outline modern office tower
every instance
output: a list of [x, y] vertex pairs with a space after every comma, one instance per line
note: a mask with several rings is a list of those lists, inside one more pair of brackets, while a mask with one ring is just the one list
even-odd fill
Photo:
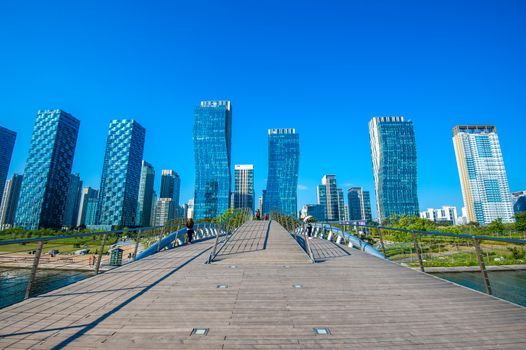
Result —
[[141, 174], [141, 168], [146, 131], [136, 120], [114, 120], [110, 122], [104, 161], [97, 215], [97, 221], [99, 225], [114, 226], [134, 226], [136, 222], [137, 205]]
[[294, 216], [297, 216], [297, 192], [300, 150], [299, 140], [299, 136], [293, 128], [285, 129], [268, 129], [268, 155], [269, 161], [267, 182], [267, 186], [263, 202], [263, 212], [267, 214], [273, 212], [279, 212]]
[[157, 193], [154, 191], [152, 195], [152, 202], [151, 213], [151, 217], [149, 225], [152, 226], [154, 226], [155, 216], [156, 215], [155, 212], [158, 198], [157, 197]]
[[257, 211], [258, 209], [261, 214], [263, 210], [263, 196], [259, 196], [258, 200], [258, 204]]
[[444, 206], [440, 209], [428, 208], [427, 211], [420, 212], [420, 217], [428, 220], [433, 222], [444, 223], [449, 223], [455, 225], [457, 224], [458, 216], [457, 212], [457, 208], [453, 206]]
[[254, 165], [235, 165], [234, 188], [234, 208], [248, 208], [254, 211]]
[[80, 123], [75, 117], [61, 110], [47, 110], [38, 112], [33, 132], [30, 149], [26, 164], [20, 197], [15, 219], [15, 226], [28, 229], [49, 228], [60, 228], [63, 222], [68, 192], [71, 171]]
[[68, 194], [66, 203], [66, 207], [64, 217], [63, 226], [69, 227], [73, 227], [77, 225], [79, 211], [82, 193], [82, 182], [79, 174], [70, 174], [70, 178]]
[[2, 198], [7, 177], [10, 163], [13, 151], [16, 138], [16, 133], [10, 130], [0, 126], [0, 202], [2, 202]]
[[146, 227], [150, 225], [152, 214], [152, 205], [154, 189], [155, 171], [152, 165], [147, 162], [143, 160], [141, 168], [141, 176], [140, 180], [138, 200], [136, 221], [136, 225], [139, 226]]
[[[84, 225], [89, 226], [97, 225], [97, 214], [99, 198], [97, 197], [95, 198], [91, 197], [87, 199], [85, 217], [84, 221]], [[99, 191], [97, 191], [97, 195], [99, 195]]]
[[317, 204], [307, 204], [305, 205], [304, 205], [301, 211], [301, 217], [304, 218], [310, 216], [314, 217], [317, 221], [324, 221], [325, 219], [325, 208], [323, 205]]
[[347, 221], [345, 222], [349, 221], [349, 216], [348, 205], [344, 205], [344, 221]]
[[338, 212], [338, 220], [340, 221], [344, 221], [346, 220], [345, 211], [345, 201], [342, 189], [338, 188], [337, 191]]
[[[99, 191], [90, 187], [83, 187], [82, 191], [78, 213], [77, 226], [87, 225], [86, 220], [89, 200], [91, 199], [95, 204], [95, 206], [98, 201]], [[89, 225], [95, 225], [96, 219], [96, 214], [95, 217]], [[96, 205], [95, 207], [95, 214], [96, 212]]]
[[179, 175], [173, 170], [162, 170], [160, 198], [169, 198], [173, 199], [176, 206], [180, 205], [179, 204], [180, 196], [180, 189], [181, 181]]
[[194, 218], [194, 200], [192, 199], [191, 198], [188, 202], [187, 217], [186, 217], [187, 219]]
[[512, 193], [513, 201], [514, 205], [513, 203], [514, 212], [517, 213], [522, 212], [526, 212], [526, 191], [518, 191], [520, 192], [516, 192]]
[[369, 123], [370, 142], [372, 157], [378, 215], [380, 222], [394, 215], [419, 215], [419, 206], [417, 192], [417, 158], [415, 137], [413, 123], [397, 116], [398, 117], [374, 117]]
[[506, 223], [514, 222], [513, 204], [499, 141], [495, 125], [460, 125], [453, 129], [453, 139], [464, 202], [467, 211], [468, 221], [486, 225], [499, 218]]
[[370, 200], [370, 196], [368, 191], [364, 191], [362, 187], [352, 187], [348, 189], [349, 221], [364, 221], [368, 222], [372, 221], [371, 208]]
[[5, 186], [3, 195], [0, 207], [0, 229], [14, 226], [15, 215], [20, 193], [23, 177], [22, 175], [14, 174], [12, 178], [7, 181]]
[[201, 101], [200, 106], [195, 109], [194, 118], [193, 137], [195, 165], [194, 219], [213, 218], [223, 214], [229, 207], [231, 188], [231, 140], [232, 110], [230, 101]]
[[336, 177], [335, 175], [325, 175], [322, 179], [322, 184], [317, 186], [317, 204], [322, 205], [324, 208], [325, 213], [324, 220], [333, 221], [338, 221], [340, 216], [339, 211], [339, 201]]
[[176, 204], [175, 206], [175, 201], [171, 198], [160, 198], [157, 202], [155, 213], [155, 217], [154, 221], [153, 226], [161, 226], [165, 225], [169, 222], [176, 218], [177, 208]]

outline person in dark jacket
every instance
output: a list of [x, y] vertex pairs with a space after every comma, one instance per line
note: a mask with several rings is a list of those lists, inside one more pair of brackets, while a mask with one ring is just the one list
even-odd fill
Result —
[[187, 234], [187, 243], [189, 244], [193, 243], [192, 242], [194, 231], [194, 222], [192, 218], [191, 218], [186, 221]]

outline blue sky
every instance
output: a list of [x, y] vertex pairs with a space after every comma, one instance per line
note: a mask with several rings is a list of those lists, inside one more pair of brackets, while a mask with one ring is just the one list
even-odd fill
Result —
[[10, 172], [23, 172], [36, 110], [62, 108], [82, 120], [73, 170], [79, 173], [87, 185], [99, 188], [108, 123], [114, 118], [134, 118], [147, 128], [144, 158], [155, 166], [157, 173], [157, 192], [161, 169], [175, 169], [182, 177], [182, 200], [193, 197], [193, 152], [191, 140], [193, 109], [203, 99], [230, 99], [233, 105], [233, 163], [255, 163], [256, 189], [258, 195], [265, 186], [267, 169], [267, 128], [295, 127], [300, 134], [301, 146], [299, 205], [315, 202], [315, 187], [326, 173], [336, 174], [340, 186], [360, 185], [374, 192], [367, 122], [374, 116], [401, 115], [414, 121], [418, 148], [419, 194], [421, 209], [449, 204], [463, 205], [451, 136], [455, 124], [493, 123], [497, 125], [512, 192], [526, 189], [524, 150], [524, 136], [526, 109], [526, 1], [142, 1], [29, 1], [4, 0], [0, 4], [0, 125], [19, 132]]

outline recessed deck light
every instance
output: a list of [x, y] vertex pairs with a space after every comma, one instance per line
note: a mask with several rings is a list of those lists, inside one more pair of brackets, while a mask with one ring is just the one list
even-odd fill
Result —
[[208, 334], [209, 330], [208, 328], [193, 328], [191, 335], [192, 336], [206, 336]]
[[319, 327], [321, 328], [316, 327], [318, 328], [313, 328], [314, 333], [317, 335], [331, 335], [330, 329], [328, 328]]

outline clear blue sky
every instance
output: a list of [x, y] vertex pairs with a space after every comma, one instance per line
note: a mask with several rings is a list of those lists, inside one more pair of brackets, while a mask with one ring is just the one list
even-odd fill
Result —
[[230, 99], [233, 104], [233, 163], [255, 163], [257, 195], [265, 187], [267, 173], [267, 128], [295, 127], [301, 135], [301, 150], [299, 204], [315, 202], [315, 187], [326, 173], [337, 174], [340, 186], [361, 185], [374, 192], [367, 124], [371, 117], [379, 115], [402, 115], [414, 121], [418, 146], [419, 194], [421, 209], [449, 204], [463, 205], [451, 136], [454, 125], [465, 123], [495, 123], [498, 128], [511, 190], [526, 190], [526, 165], [524, 153], [524, 133], [526, 122], [526, 1], [253, 1], [114, 1], [32, 1], [4, 0], [0, 4], [0, 124], [19, 133], [10, 172], [23, 172], [36, 110], [61, 108], [80, 119], [81, 126], [73, 170], [80, 173], [86, 184], [99, 188], [108, 122], [116, 118], [134, 118], [147, 128], [144, 158], [155, 166], [157, 173], [157, 192], [161, 169], [175, 169], [182, 177], [182, 200], [193, 197], [194, 168], [191, 137], [193, 110], [201, 99]]

